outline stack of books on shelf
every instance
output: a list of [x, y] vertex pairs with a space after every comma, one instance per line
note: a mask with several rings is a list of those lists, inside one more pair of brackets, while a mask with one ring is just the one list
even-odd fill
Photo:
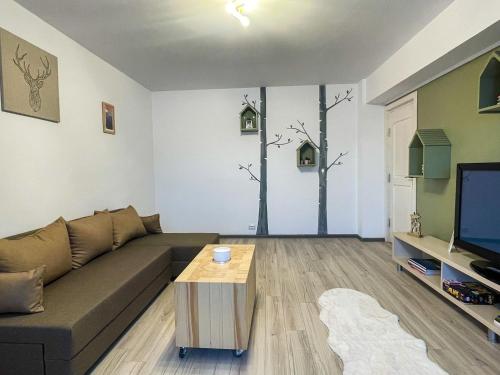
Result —
[[478, 282], [466, 281], [443, 280], [443, 290], [451, 295], [458, 300], [465, 303], [474, 304], [492, 305], [500, 301], [499, 295], [493, 290], [485, 286]]
[[440, 262], [434, 259], [426, 259], [408, 258], [408, 264], [413, 268], [421, 273], [425, 275], [439, 275], [441, 268]]

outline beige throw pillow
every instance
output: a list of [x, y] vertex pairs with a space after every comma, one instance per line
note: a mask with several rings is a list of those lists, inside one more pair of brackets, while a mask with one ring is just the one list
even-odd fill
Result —
[[151, 234], [158, 234], [163, 233], [160, 223], [160, 217], [159, 213], [154, 215], [143, 217], [141, 217], [142, 223], [143, 223], [145, 227], [147, 232]]
[[103, 212], [95, 215], [74, 220], [66, 223], [70, 240], [72, 256], [72, 268], [78, 269], [96, 257], [104, 253], [112, 250], [113, 244], [113, 225], [110, 213]]
[[32, 270], [18, 273], [0, 273], [0, 313], [34, 313], [44, 311], [43, 304], [43, 274], [46, 266], [41, 266]]
[[16, 239], [0, 239], [0, 272], [21, 272], [30, 270], [45, 265], [46, 269], [43, 278], [44, 284], [47, 284], [72, 270], [72, 262], [70, 246], [66, 224], [63, 218], [59, 218], [58, 220], [44, 228], [32, 234]]
[[128, 206], [127, 208], [111, 211], [104, 211], [109, 213], [111, 216], [113, 224], [113, 250], [115, 250], [122, 246], [127, 242], [135, 238], [145, 236], [147, 232], [141, 219], [134, 207]]

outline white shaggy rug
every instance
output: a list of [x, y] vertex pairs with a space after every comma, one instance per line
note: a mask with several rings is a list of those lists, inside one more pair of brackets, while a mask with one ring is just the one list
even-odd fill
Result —
[[321, 307], [320, 319], [329, 329], [328, 342], [333, 351], [337, 353], [343, 361], [344, 375], [390, 375], [443, 375], [448, 374], [427, 357], [426, 346], [425, 342], [412, 336], [399, 326], [399, 317], [383, 309], [375, 299], [363, 293], [354, 290], [338, 288], [325, 291], [318, 300]]

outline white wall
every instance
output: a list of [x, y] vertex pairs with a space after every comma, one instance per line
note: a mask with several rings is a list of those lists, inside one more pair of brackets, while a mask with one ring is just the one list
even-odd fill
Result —
[[366, 81], [364, 80], [359, 84], [358, 93], [358, 118], [357, 137], [358, 159], [357, 207], [358, 211], [358, 234], [364, 238], [383, 238], [385, 235], [385, 218], [384, 214], [385, 206], [385, 201], [384, 134], [384, 106], [372, 105], [366, 104]]
[[[151, 93], [146, 89], [88, 51], [11, 0], [0, 0], [0, 26], [58, 57], [61, 123], [57, 124], [0, 111], [0, 237], [43, 226], [61, 215], [68, 219], [90, 214], [95, 208], [119, 207], [132, 202], [142, 213], [151, 213], [154, 208], [153, 162], [151, 112]], [[101, 100], [115, 104], [117, 135], [103, 135], [101, 118]]]
[[[162, 217], [162, 225], [173, 231], [216, 231], [225, 234], [254, 234], [248, 230], [248, 224], [257, 224], [259, 185], [248, 180], [247, 172], [237, 170], [238, 163], [253, 163], [255, 174], [259, 173], [259, 135], [240, 135], [238, 114], [241, 107], [241, 100], [246, 92], [252, 98], [259, 99], [259, 89], [239, 89], [156, 92], [153, 96], [153, 119], [154, 133], [156, 202]], [[350, 151], [342, 166], [334, 168], [329, 173], [328, 200], [329, 234], [362, 234], [368, 237], [383, 237], [383, 110], [375, 106], [360, 106], [358, 85], [327, 85], [328, 102], [332, 101], [335, 94], [352, 87], [355, 100], [337, 107], [328, 113], [329, 160], [341, 152]], [[298, 145], [298, 135], [285, 129], [298, 119], [304, 122], [317, 141], [319, 128], [318, 103], [318, 86], [268, 87], [268, 138], [279, 132], [294, 139], [294, 143], [278, 149], [270, 147], [268, 158], [268, 197], [269, 229], [271, 234], [317, 234], [318, 177], [316, 169], [309, 171], [296, 168], [296, 149]], [[358, 166], [358, 149], [363, 162]], [[363, 233], [358, 230], [359, 222], [363, 228]], [[358, 125], [358, 115], [363, 120]], [[358, 205], [358, 197], [364, 207]], [[358, 183], [361, 189], [358, 194]]]
[[463, 0], [455, 0], [442, 12], [371, 74], [367, 78], [367, 102], [374, 104], [385, 104], [419, 87], [427, 82], [465, 62], [475, 56], [492, 48], [499, 43], [500, 27], [500, 0], [483, 0], [479, 1]]
[[[159, 209], [165, 227], [171, 231], [215, 231], [227, 234], [252, 234], [248, 224], [257, 224], [259, 185], [248, 179], [246, 172], [238, 170], [238, 163], [253, 163], [255, 174], [259, 173], [259, 138], [257, 134], [241, 135], [238, 126], [238, 115], [244, 93], [258, 99], [259, 88], [242, 89], [163, 92], [153, 94], [149, 91], [12, 1], [0, 0], [0, 26], [57, 56], [59, 60], [61, 123], [57, 124], [0, 111], [0, 237], [42, 226], [61, 215], [68, 219], [90, 214], [95, 208], [118, 207], [131, 203], [143, 214]], [[330, 160], [340, 152], [349, 151], [343, 166], [330, 170], [328, 198], [329, 230], [331, 234], [359, 234], [364, 237], [383, 237], [383, 111], [378, 107], [363, 104], [364, 86], [353, 85], [327, 85], [328, 103], [337, 92], [353, 87], [354, 100], [328, 113]], [[301, 170], [296, 167], [296, 148], [299, 142], [297, 134], [285, 128], [298, 119], [305, 122], [312, 136], [318, 140], [318, 86], [274, 87], [268, 89], [268, 135], [271, 141], [274, 132], [294, 139], [294, 143], [278, 149], [271, 146], [268, 158], [268, 196], [269, 226], [271, 234], [315, 234], [317, 230], [317, 210], [318, 188], [317, 170]], [[115, 103], [118, 133], [114, 136], [102, 134], [100, 101]], [[153, 153], [153, 123], [154, 121], [154, 158]]]

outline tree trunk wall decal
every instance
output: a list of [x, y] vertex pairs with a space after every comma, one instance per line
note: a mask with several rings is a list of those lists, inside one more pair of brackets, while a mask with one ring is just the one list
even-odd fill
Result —
[[246, 170], [250, 176], [250, 180], [259, 183], [259, 209], [256, 235], [269, 235], [268, 222], [267, 199], [267, 150], [269, 146], [275, 146], [279, 148], [284, 145], [288, 144], [293, 141], [289, 138], [285, 141], [282, 140], [283, 136], [282, 134], [275, 134], [275, 140], [268, 143], [267, 140], [267, 92], [266, 87], [260, 87], [260, 110], [257, 110], [255, 101], [249, 102], [248, 95], [244, 95], [244, 100], [242, 104], [251, 106], [260, 118], [260, 177], [258, 178], [251, 170], [252, 164], [247, 164], [246, 167], [240, 164], [239, 165], [239, 170]]
[[267, 117], [267, 93], [265, 87], [261, 87], [260, 90], [260, 181], [259, 204], [258, 222], [256, 235], [268, 235], [268, 224], [267, 201], [267, 126]]
[[333, 105], [327, 106], [326, 99], [326, 89], [325, 85], [320, 85], [319, 88], [319, 145], [313, 141], [306, 129], [305, 123], [298, 121], [300, 128], [290, 125], [289, 129], [293, 130], [298, 134], [304, 134], [319, 150], [318, 175], [319, 198], [318, 196], [318, 235], [328, 235], [328, 229], [327, 200], [328, 185], [327, 180], [328, 172], [331, 167], [342, 165], [341, 159], [349, 152], [340, 153], [332, 163], [328, 164], [328, 149], [327, 126], [327, 112], [344, 101], [351, 101], [352, 97], [351, 95], [352, 89], [347, 90], [342, 98], [339, 93], [335, 97]]
[[318, 216], [318, 235], [324, 235], [328, 234], [327, 211], [327, 155], [328, 151], [327, 136], [327, 124], [326, 89], [324, 85], [319, 85], [319, 114], [320, 128], [319, 133], [320, 137], [319, 152], [318, 177], [319, 193]]

